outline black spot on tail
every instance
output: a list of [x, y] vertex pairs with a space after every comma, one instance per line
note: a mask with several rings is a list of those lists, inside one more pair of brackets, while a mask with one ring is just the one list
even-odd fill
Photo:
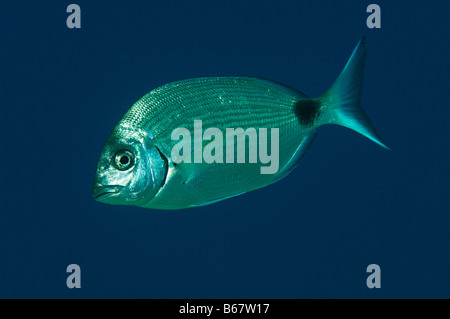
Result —
[[321, 105], [319, 101], [313, 100], [299, 100], [294, 105], [294, 112], [299, 122], [302, 126], [309, 127], [313, 125], [320, 114], [320, 109]]

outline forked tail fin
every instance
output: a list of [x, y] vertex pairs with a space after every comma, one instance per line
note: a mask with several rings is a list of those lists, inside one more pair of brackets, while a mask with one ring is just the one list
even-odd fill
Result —
[[324, 124], [335, 124], [347, 127], [361, 134], [387, 149], [389, 149], [378, 134], [361, 105], [361, 96], [365, 63], [365, 59], [367, 50], [365, 44], [364, 36], [359, 42], [341, 73], [328, 91], [319, 98], [324, 106], [325, 104], [328, 113]]

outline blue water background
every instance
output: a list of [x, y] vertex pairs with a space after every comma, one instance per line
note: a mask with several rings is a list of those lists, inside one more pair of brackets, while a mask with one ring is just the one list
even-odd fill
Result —
[[[448, 1], [377, 1], [382, 11], [382, 29], [368, 29], [366, 8], [370, 1], [228, 1], [77, 1], [81, 8], [81, 29], [66, 28], [66, 1], [9, 2], [1, 5], [0, 29], [2, 166], [0, 229], [0, 297], [86, 298], [115, 297], [178, 298], [371, 298], [450, 297], [450, 141], [450, 108], [449, 93], [450, 55]], [[202, 76], [257, 76], [276, 80], [297, 88], [311, 96], [320, 95], [334, 82], [361, 36], [366, 35], [368, 51], [362, 104], [392, 152], [347, 129], [335, 126], [324, 127], [300, 165], [289, 176], [274, 185], [206, 207], [177, 211], [155, 211], [132, 207], [106, 205], [92, 200], [91, 186], [99, 153], [111, 130], [131, 104], [152, 89], [169, 81]], [[81, 289], [66, 288], [66, 266], [73, 263], [81, 265]], [[381, 289], [366, 288], [366, 267], [373, 263], [381, 266]]]

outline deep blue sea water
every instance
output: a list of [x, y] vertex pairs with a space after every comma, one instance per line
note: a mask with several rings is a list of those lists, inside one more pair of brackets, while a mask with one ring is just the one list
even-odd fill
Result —
[[[373, 1], [233, 1], [76, 1], [81, 8], [81, 29], [66, 28], [68, 1], [7, 2], [0, 7], [2, 167], [0, 229], [0, 297], [86, 298], [101, 297], [199, 298], [450, 298], [450, 124], [449, 77], [450, 72], [449, 1], [374, 1], [381, 6], [381, 29], [366, 28], [366, 7]], [[313, 96], [320, 95], [334, 82], [361, 36], [366, 35], [368, 51], [362, 104], [392, 151], [387, 151], [357, 133], [333, 125], [321, 128], [318, 137], [298, 167], [289, 176], [274, 185], [209, 206], [179, 211], [156, 211], [134, 207], [106, 205], [95, 201], [91, 195], [92, 181], [102, 146], [116, 122], [134, 102], [155, 87], [180, 79], [204, 76], [259, 76], [285, 83]], [[81, 266], [81, 289], [68, 289], [66, 268], [70, 263]], [[378, 264], [381, 269], [381, 289], [366, 287], [368, 264]]]

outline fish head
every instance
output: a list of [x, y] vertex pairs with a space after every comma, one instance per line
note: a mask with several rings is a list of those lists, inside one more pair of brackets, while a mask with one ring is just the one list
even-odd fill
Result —
[[149, 133], [138, 129], [123, 127], [119, 127], [114, 130], [106, 142], [99, 159], [93, 185], [92, 195], [98, 201], [110, 204], [119, 205], [131, 205], [140, 206], [152, 199], [163, 185], [167, 174], [168, 165], [167, 160], [155, 144], [153, 139]]

